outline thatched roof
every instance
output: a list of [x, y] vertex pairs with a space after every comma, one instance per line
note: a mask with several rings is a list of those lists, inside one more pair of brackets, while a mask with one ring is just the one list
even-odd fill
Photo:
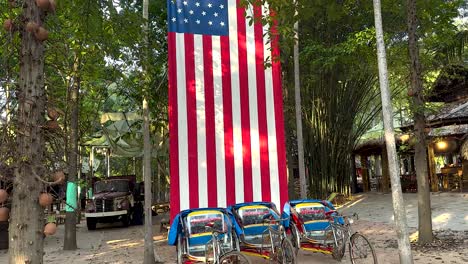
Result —
[[432, 90], [428, 98], [428, 101], [435, 102], [453, 102], [464, 99], [468, 99], [468, 67], [465, 65], [451, 65], [442, 70], [434, 85]]
[[429, 126], [434, 126], [446, 124], [459, 124], [468, 123], [468, 98], [460, 102], [448, 104], [445, 106], [435, 114], [430, 115], [426, 118]]
[[435, 128], [432, 128], [428, 134], [431, 137], [438, 137], [451, 136], [464, 135], [468, 133], [468, 124], [462, 124], [460, 125], [452, 125]]

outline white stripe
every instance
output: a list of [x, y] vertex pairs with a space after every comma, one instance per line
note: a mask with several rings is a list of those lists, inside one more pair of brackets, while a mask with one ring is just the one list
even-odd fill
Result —
[[203, 42], [202, 35], [194, 35], [194, 51], [195, 71], [196, 93], [196, 102], [197, 124], [197, 140], [198, 162], [198, 187], [199, 207], [208, 207], [208, 191], [207, 187], [208, 183], [207, 178], [207, 166], [206, 143], [206, 115], [205, 110], [204, 71], [203, 48]]
[[216, 148], [216, 164], [217, 186], [217, 206], [222, 207], [226, 207], [226, 177], [225, 164], [224, 125], [223, 98], [222, 75], [221, 42], [219, 36], [212, 36], [213, 72], [214, 94], [215, 114], [215, 126]]
[[179, 54], [176, 54], [177, 76], [177, 86], [178, 126], [179, 158], [179, 182], [180, 204], [180, 210], [184, 210], [189, 208], [189, 195], [188, 150], [187, 111], [186, 88], [185, 57], [184, 33], [176, 33], [176, 50]]
[[244, 202], [244, 191], [243, 168], [243, 155], [241, 121], [240, 93], [239, 74], [238, 40], [237, 27], [237, 0], [228, 0], [229, 31], [230, 51], [231, 82], [232, 94], [232, 110], [233, 132], [234, 163], [235, 177], [235, 192], [236, 202]]
[[[253, 195], [254, 201], [261, 201], [262, 199], [261, 179], [260, 156], [260, 146], [258, 112], [256, 66], [255, 33], [254, 24], [250, 25], [247, 21], [246, 26], [246, 41], [248, 69], [249, 99], [250, 123], [251, 154], [252, 177]], [[253, 17], [253, 9], [251, 5], [246, 11], [248, 17]]]
[[[270, 111], [267, 114], [268, 140], [269, 156], [270, 178], [271, 201], [276, 204], [277, 208], [281, 209], [283, 205], [280, 202], [279, 169], [277, 149], [277, 141], [276, 128], [274, 96], [273, 83], [272, 68], [268, 66], [265, 70], [266, 104], [266, 109]], [[271, 58], [271, 46], [269, 42], [267, 37], [264, 37], [264, 50], [265, 58]], [[268, 23], [264, 27], [264, 34], [268, 33], [269, 27]], [[264, 7], [263, 6], [264, 10], [268, 10], [268, 7]], [[288, 188], [285, 185], [284, 188]]]

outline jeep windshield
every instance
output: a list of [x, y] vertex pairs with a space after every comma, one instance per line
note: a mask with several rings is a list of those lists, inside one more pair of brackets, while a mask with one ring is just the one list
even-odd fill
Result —
[[95, 183], [95, 193], [110, 192], [129, 192], [129, 181], [127, 180], [111, 180], [107, 181], [100, 181]]

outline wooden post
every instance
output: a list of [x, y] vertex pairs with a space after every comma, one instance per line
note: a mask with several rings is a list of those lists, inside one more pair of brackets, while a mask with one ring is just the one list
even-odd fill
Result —
[[434, 192], [438, 192], [439, 190], [439, 185], [438, 178], [436, 172], [435, 156], [433, 143], [431, 142], [429, 142], [428, 147], [428, 159], [429, 173], [431, 181], [431, 191]]
[[354, 154], [352, 155], [351, 156], [351, 173], [352, 177], [351, 182], [351, 193], [353, 194], [357, 193], [357, 182], [356, 165], [356, 155]]
[[461, 178], [462, 183], [460, 188], [463, 193], [465, 186], [468, 186], [468, 161], [464, 159], [463, 158], [462, 165], [462, 180]]
[[389, 175], [390, 177], [389, 169], [388, 156], [386, 147], [384, 147], [382, 151], [382, 192], [384, 193], [388, 193], [390, 192], [389, 183], [390, 185], [390, 180]]
[[362, 176], [363, 192], [369, 192], [369, 177], [367, 163], [368, 157], [364, 155], [361, 155], [361, 164]]

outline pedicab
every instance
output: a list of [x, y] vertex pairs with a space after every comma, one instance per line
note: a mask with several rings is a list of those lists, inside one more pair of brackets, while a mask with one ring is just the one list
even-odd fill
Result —
[[267, 202], [250, 202], [248, 203], [241, 203], [228, 207], [228, 211], [231, 213], [232, 221], [234, 225], [236, 233], [239, 239], [241, 251], [249, 255], [259, 256], [272, 262], [281, 263], [296, 263], [296, 253], [292, 244], [286, 234], [285, 228], [282, 224], [285, 219], [282, 219], [280, 214], [273, 203]]
[[245, 263], [250, 263], [248, 259], [239, 252], [239, 243], [232, 224], [231, 219], [226, 209], [220, 208], [202, 208], [198, 209], [192, 209], [181, 211], [174, 219], [171, 225], [168, 236], [168, 244], [177, 247], [177, 263], [211, 263], [218, 264], [236, 263], [240, 264]]
[[297, 252], [300, 249], [327, 254], [331, 254], [333, 258], [339, 261], [343, 258], [347, 245], [349, 248], [350, 258], [352, 263], [362, 263], [361, 260], [370, 261], [364, 263], [377, 263], [377, 259], [373, 248], [369, 241], [362, 234], [352, 232], [351, 225], [353, 222], [353, 218], [357, 218], [356, 214], [349, 216], [340, 215], [336, 210], [332, 203], [326, 200], [319, 200], [306, 199], [302, 200], [296, 200], [287, 202], [284, 207], [283, 214], [283, 218], [288, 219], [283, 223], [291, 235], [293, 244]]

